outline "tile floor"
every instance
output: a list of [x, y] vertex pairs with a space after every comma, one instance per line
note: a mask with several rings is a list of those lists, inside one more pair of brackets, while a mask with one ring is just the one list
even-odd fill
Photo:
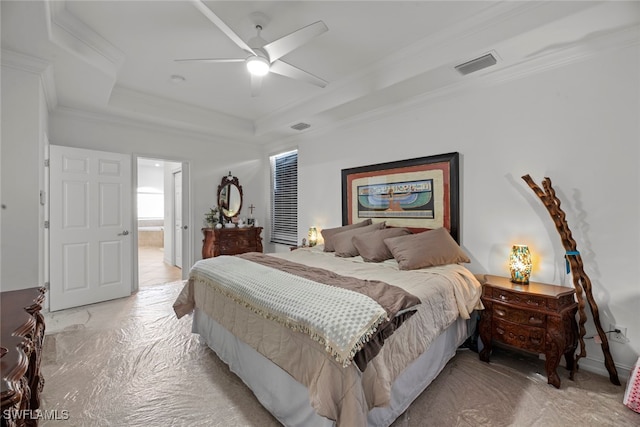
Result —
[[152, 246], [139, 246], [138, 253], [139, 279], [139, 286], [141, 287], [154, 285], [176, 281], [181, 279], [182, 270], [179, 268], [164, 262], [164, 253], [163, 248]]

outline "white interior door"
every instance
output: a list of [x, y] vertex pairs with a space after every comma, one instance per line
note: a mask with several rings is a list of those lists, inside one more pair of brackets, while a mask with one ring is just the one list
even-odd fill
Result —
[[182, 172], [180, 171], [173, 172], [174, 204], [174, 240], [174, 265], [182, 268], [182, 250], [183, 236], [182, 205]]
[[131, 178], [131, 159], [129, 155], [50, 145], [50, 310], [53, 311], [127, 296], [131, 294], [132, 276], [132, 237], [130, 232], [132, 219]]

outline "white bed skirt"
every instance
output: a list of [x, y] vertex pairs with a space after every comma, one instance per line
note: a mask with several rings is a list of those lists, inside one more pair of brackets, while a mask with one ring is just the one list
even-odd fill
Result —
[[[317, 415], [310, 403], [306, 387], [268, 359], [237, 338], [200, 310], [196, 308], [194, 312], [192, 331], [199, 334], [207, 344], [252, 391], [264, 407], [286, 426], [322, 427], [335, 425], [334, 421]], [[460, 318], [434, 340], [429, 349], [403, 371], [392, 386], [391, 402], [388, 407], [373, 408], [368, 415], [368, 426], [387, 427], [408, 408], [411, 403], [435, 378], [454, 355], [457, 349], [471, 333], [475, 325], [471, 322]]]

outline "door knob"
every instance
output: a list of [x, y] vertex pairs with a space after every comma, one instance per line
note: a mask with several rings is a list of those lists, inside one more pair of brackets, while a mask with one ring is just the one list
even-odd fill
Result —
[[122, 233], [118, 233], [118, 236], [125, 236], [129, 234], [129, 231], [128, 230], [124, 230]]
[[189, 229], [188, 228], [187, 224], [186, 226], [185, 224], [182, 228], [185, 230]]

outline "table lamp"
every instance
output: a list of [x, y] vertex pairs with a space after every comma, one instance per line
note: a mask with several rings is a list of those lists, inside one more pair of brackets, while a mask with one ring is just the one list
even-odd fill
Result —
[[528, 284], [532, 266], [531, 255], [527, 245], [513, 245], [510, 256], [509, 264], [512, 282], [522, 284]]
[[312, 247], [316, 245], [317, 243], [317, 231], [316, 227], [310, 227], [309, 230], [308, 234], [309, 246]]

